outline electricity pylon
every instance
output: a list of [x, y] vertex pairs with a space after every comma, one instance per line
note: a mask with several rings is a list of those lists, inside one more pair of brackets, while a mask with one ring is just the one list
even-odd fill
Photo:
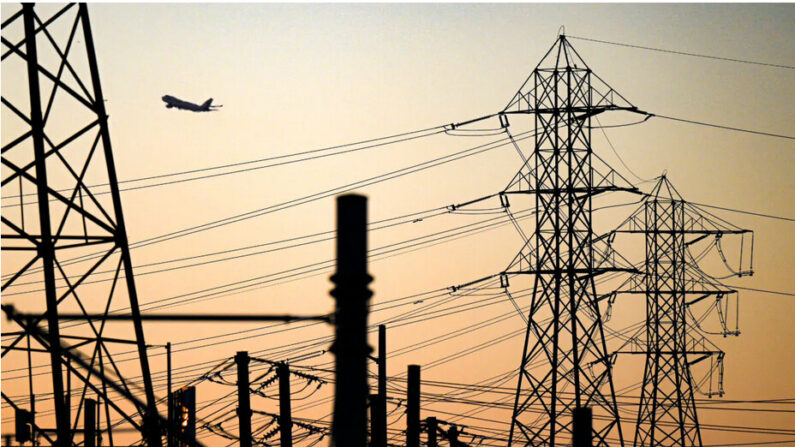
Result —
[[533, 235], [525, 240], [525, 244], [504, 275], [530, 274], [534, 276], [533, 296], [530, 308], [508, 444], [516, 443], [523, 446], [554, 445], [572, 442], [572, 409], [590, 406], [595, 416], [593, 426], [593, 445], [624, 445], [615, 396], [610, 361], [605, 342], [601, 313], [595, 290], [594, 277], [608, 272], [627, 270], [610, 263], [596, 265], [594, 258], [596, 240], [592, 224], [592, 199], [594, 195], [612, 191], [635, 191], [633, 187], [613, 170], [598, 170], [593, 167], [598, 161], [591, 148], [591, 118], [598, 114], [619, 110], [642, 113], [595, 74], [574, 50], [565, 36], [561, 35], [502, 113], [501, 119], [505, 125], [508, 114], [533, 115], [535, 131], [532, 148], [522, 151], [519, 137], [509, 134], [525, 163], [502, 194], [531, 194], [535, 195], [536, 227]]
[[[160, 446], [160, 420], [156, 407], [120, 197], [88, 11], [85, 4], [51, 8], [52, 14], [40, 15], [44, 7], [25, 4], [2, 23], [3, 105], [2, 179], [3, 301], [43, 313], [38, 319], [14, 319], [23, 330], [3, 333], [14, 337], [3, 344], [3, 365], [30, 363], [27, 386], [12, 388], [13, 382], [4, 380], [2, 400], [15, 409], [26, 405], [37, 414], [54, 413], [54, 419], [40, 416], [33, 424], [34, 432], [53, 445], [68, 446], [80, 442], [74, 434], [79, 431], [84, 404], [98, 399], [104, 407], [99, 430], [112, 445], [114, 428], [139, 430], [149, 446]], [[131, 327], [117, 322], [110, 329], [104, 320], [60, 322], [59, 313], [106, 314], [120, 308], [133, 314]], [[117, 353], [136, 346], [136, 366], [118, 364]], [[32, 371], [48, 363], [52, 375], [44, 380]], [[36, 396], [48, 396], [41, 406], [34, 411]], [[72, 396], [79, 397], [73, 413]], [[95, 445], [95, 440], [84, 439], [85, 445]], [[94, 427], [85, 427], [84, 433], [94, 433]], [[49, 437], [54, 424], [56, 439]]]
[[[707, 314], [696, 318], [693, 308], [698, 303], [708, 304], [711, 298], [715, 303], [706, 308], [716, 310], [720, 319], [722, 335], [739, 335], [739, 328], [729, 329], [727, 321], [730, 297], [736, 298], [737, 291], [724, 286], [703, 271], [698, 264], [699, 257], [690, 254], [690, 246], [713, 237], [713, 245], [733, 276], [752, 275], [752, 265], [745, 272], [742, 267], [745, 235], [751, 234], [751, 253], [753, 241], [751, 231], [738, 228], [683, 200], [664, 174], [643, 203], [616, 231], [624, 233], [639, 233], [645, 235], [646, 254], [645, 271], [630, 278], [617, 292], [646, 295], [646, 322], [644, 332], [632, 340], [639, 349], [627, 352], [645, 355], [645, 366], [634, 446], [677, 446], [700, 447], [702, 443], [694, 396], [698, 383], [691, 371], [691, 366], [709, 359], [711, 363], [708, 373], [711, 386], [713, 370], [718, 372], [717, 392], [710, 388], [705, 394], [723, 394], [722, 371], [724, 354], [705, 337], [701, 324]], [[741, 237], [740, 263], [738, 271], [729, 266], [721, 245], [722, 236], [734, 234]]]

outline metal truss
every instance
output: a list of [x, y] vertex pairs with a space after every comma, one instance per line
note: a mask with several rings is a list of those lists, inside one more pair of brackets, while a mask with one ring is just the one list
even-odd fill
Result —
[[609, 272], [635, 270], [619, 263], [620, 257], [608, 247], [600, 252], [598, 246], [605, 243], [605, 239], [595, 237], [592, 225], [592, 197], [610, 191], [637, 191], [626, 180], [608, 167], [597, 169], [602, 162], [593, 153], [591, 145], [591, 117], [608, 111], [619, 110], [642, 113], [597, 76], [578, 55], [565, 36], [561, 35], [502, 113], [502, 118], [515, 113], [533, 115], [535, 131], [532, 147], [523, 152], [518, 141], [514, 141], [520, 154], [530, 154], [503, 194], [531, 194], [535, 195], [536, 225], [533, 235], [525, 239], [525, 244], [504, 275], [528, 274], [534, 277], [533, 295], [521, 363], [508, 445], [536, 446], [570, 444], [573, 433], [572, 409], [586, 406], [593, 408], [593, 445], [624, 444], [613, 383], [611, 365], [605, 342], [602, 317], [594, 282], [596, 276]]
[[[25, 377], [10, 377], [4, 372], [3, 396], [4, 410], [27, 407], [37, 416], [33, 425], [35, 435], [54, 445], [95, 445], [95, 440], [87, 440], [81, 418], [86, 401], [100, 401], [99, 436], [111, 445], [123, 441], [121, 432], [140, 431], [136, 444], [143, 439], [150, 446], [161, 446], [161, 421], [157, 412], [128, 243], [88, 11], [85, 4], [61, 6], [25, 4], [2, 23], [3, 104], [2, 177], [3, 303], [42, 313], [36, 318], [14, 320], [21, 330], [3, 332], [3, 367], [27, 365], [27, 382], [23, 387]], [[133, 321], [108, 328], [105, 320], [61, 321], [58, 314], [71, 313], [108, 315], [112, 310], [126, 310], [134, 316]], [[134, 347], [134, 362], [121, 365], [117, 354]], [[9, 88], [14, 79], [25, 88]], [[46, 366], [50, 373], [36, 374]], [[49, 8], [51, 15], [40, 12]]]
[[[645, 271], [627, 280], [617, 293], [640, 293], [646, 296], [646, 325], [643, 333], [634, 338], [634, 348], [627, 352], [645, 355], [645, 366], [634, 446], [691, 446], [698, 447], [702, 445], [694, 396], [698, 384], [690, 370], [693, 365], [709, 359], [711, 364], [709, 371], [710, 384], [714, 370], [718, 372], [718, 390], [713, 393], [711, 388], [706, 394], [722, 394], [722, 367], [723, 353], [705, 338], [699, 325], [701, 320], [693, 315], [692, 306], [709, 298], [714, 298], [724, 335], [739, 335], [739, 330], [729, 330], [726, 319], [727, 313], [722, 306], [727, 305], [732, 294], [736, 298], [737, 291], [725, 287], [702, 271], [689, 250], [689, 246], [712, 236], [718, 243], [723, 235], [734, 234], [744, 239], [751, 231], [738, 228], [684, 201], [664, 174], [640, 207], [618, 228], [617, 232], [644, 234], [646, 243]], [[743, 271], [741, 263], [737, 276], [752, 274], [752, 270]], [[723, 251], [719, 249], [720, 256], [726, 261]]]

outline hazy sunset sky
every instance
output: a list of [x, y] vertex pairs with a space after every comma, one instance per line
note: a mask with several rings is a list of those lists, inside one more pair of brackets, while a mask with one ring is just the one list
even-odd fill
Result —
[[[467, 120], [502, 111], [565, 26], [565, 34], [591, 69], [638, 108], [655, 114], [789, 136], [795, 136], [795, 5], [785, 4], [89, 4], [89, 9], [118, 175], [122, 183], [122, 197], [130, 244], [291, 201], [497, 140], [501, 135], [461, 136], [441, 134], [334, 156], [261, 169], [265, 158], [363, 141]], [[131, 250], [143, 311], [320, 314], [332, 310], [328, 264], [292, 270], [333, 258], [333, 240], [265, 253], [261, 251], [329, 236], [262, 245], [334, 229], [334, 199], [330, 197]], [[418, 294], [400, 307], [370, 313], [371, 325], [411, 312], [455, 311], [489, 301], [487, 306], [389, 330], [390, 352], [460, 329], [460, 334], [389, 359], [389, 376], [404, 374], [408, 364], [423, 365], [422, 380], [477, 383], [519, 367], [525, 324], [517, 314], [482, 329], [466, 328], [511, 312], [514, 306], [495, 288], [456, 298], [442, 289], [503, 271], [523, 243], [507, 220], [501, 227], [458, 238], [441, 239], [394, 253], [389, 251], [371, 260], [373, 305]], [[608, 129], [593, 132], [593, 152], [647, 193], [663, 171], [686, 200], [795, 219], [795, 146], [792, 139], [775, 138], [652, 118], [642, 124]], [[740, 290], [740, 337], [709, 337], [725, 353], [725, 400], [791, 399], [782, 412], [723, 411], [710, 404], [698, 413], [704, 424], [778, 428], [787, 432], [779, 435], [702, 430], [704, 445], [777, 441], [795, 443], [795, 379], [795, 297]], [[522, 163], [513, 146], [496, 149], [355, 190], [368, 196], [370, 222], [458, 204], [503, 190]], [[332, 328], [318, 325], [268, 335], [283, 326], [176, 325], [146, 324], [147, 344], [174, 343], [175, 387], [187, 383], [242, 349], [278, 361], [329, 348], [327, 343], [297, 351], [281, 347], [330, 334]], [[729, 285], [795, 294], [795, 222], [710, 209], [720, 217], [755, 232], [754, 276], [724, 280]], [[502, 216], [493, 201], [475, 205], [476, 214], [413, 215], [424, 220], [370, 232], [371, 249]], [[643, 297], [623, 296], [615, 302], [615, 316], [606, 326], [617, 331], [645, 319]], [[27, 383], [22, 357], [10, 357], [1, 363], [4, 393], [25, 396]], [[319, 420], [331, 412], [331, 384], [294, 406], [296, 416]], [[642, 362], [620, 356], [615, 368], [616, 389], [629, 388], [642, 379]], [[212, 114], [166, 109], [160, 98], [166, 94], [199, 104], [211, 97], [224, 107]], [[581, 40], [577, 37], [788, 66], [784, 68], [684, 56]], [[3, 61], [2, 94], [7, 97], [26, 92], [26, 73]], [[594, 212], [596, 233], [607, 231], [636, 208], [628, 206]], [[18, 294], [10, 287], [2, 299], [25, 310], [43, 310], [41, 293]], [[473, 408], [424, 401], [422, 415], [450, 419]], [[2, 113], [3, 144], [18, 134], [19, 125], [4, 106]], [[197, 387], [201, 403], [233, 390], [205, 382]], [[500, 337], [505, 339], [437, 366], [435, 361]], [[153, 307], [174, 296], [203, 297], [207, 290], [218, 294], [164, 308]], [[295, 363], [329, 369], [334, 357], [327, 353]], [[638, 122], [638, 115], [599, 116], [605, 126]], [[166, 367], [162, 350], [151, 350], [153, 370], [162, 379]], [[637, 197], [616, 195], [594, 201], [594, 207], [636, 201]], [[633, 263], [642, 260], [642, 237], [626, 242]], [[510, 411], [493, 409], [477, 416], [510, 423]], [[632, 443], [635, 408], [627, 408], [624, 438]], [[252, 407], [278, 413], [278, 402], [256, 397]], [[4, 279], [20, 262], [4, 250], [2, 260]], [[463, 425], [508, 429], [491, 421], [463, 418]], [[532, 207], [533, 199], [513, 196], [513, 213]], [[246, 171], [151, 187], [140, 187], [240, 169]], [[705, 270], [718, 277], [727, 273], [714, 256]], [[201, 441], [224, 447], [230, 441], [201, 432]], [[7, 193], [4, 188], [3, 213], [19, 213]], [[2, 432], [11, 432], [10, 412], [4, 402]], [[170, 176], [164, 175], [239, 163], [234, 167]], [[2, 3], [3, 21], [20, 7]], [[526, 277], [511, 284], [519, 291], [533, 284]], [[404, 398], [405, 383], [396, 382], [394, 394]], [[529, 305], [527, 293], [515, 295], [520, 306]], [[514, 375], [498, 386], [516, 387]], [[3, 320], [3, 332], [19, 329]], [[533, 218], [522, 221], [529, 235]], [[200, 416], [213, 420], [209, 406]], [[41, 14], [55, 6], [40, 5]]]

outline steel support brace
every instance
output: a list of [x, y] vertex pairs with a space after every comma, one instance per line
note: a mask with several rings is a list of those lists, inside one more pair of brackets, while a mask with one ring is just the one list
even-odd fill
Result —
[[45, 288], [51, 368], [57, 439], [57, 445], [65, 447], [71, 444], [70, 425], [70, 415], [65, 400], [60, 345], [61, 347], [55, 280], [55, 249], [52, 234], [50, 215], [45, 151], [44, 146], [44, 126], [42, 115], [36, 38], [34, 5], [26, 2], [23, 6], [23, 13], [28, 81], [30, 96], [30, 121], [32, 130], [40, 229], [40, 237], [38, 241], [38, 257], [42, 259]]

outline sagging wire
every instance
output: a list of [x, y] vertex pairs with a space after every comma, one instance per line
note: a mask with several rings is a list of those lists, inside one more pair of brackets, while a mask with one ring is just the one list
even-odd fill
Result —
[[263, 390], [278, 380], [278, 376], [275, 376], [262, 383], [255, 389], [249, 389], [252, 393], [265, 398], [272, 399], [278, 399], [278, 397], [272, 397], [267, 395]]
[[[269, 416], [270, 420], [252, 432], [252, 440], [255, 444], [267, 447], [271, 445], [264, 441], [274, 437], [280, 431], [281, 426], [277, 426], [269, 430], [268, 429], [279, 422], [279, 417], [280, 416], [252, 409], [252, 413]], [[261, 435], [259, 433], [268, 430], [265, 434]]]
[[[696, 318], [691, 309], [690, 304], [694, 304], [697, 300], [687, 305], [686, 309], [698, 330], [710, 335], [737, 336], [740, 334], [739, 327], [739, 293], [735, 291], [727, 291], [727, 293], [717, 295], [714, 305], [708, 308], [700, 318]], [[722, 286], [717, 280], [723, 278], [716, 278], [709, 275], [700, 268], [699, 261], [705, 257], [712, 247], [716, 247], [721, 254], [721, 258], [725, 259], [718, 244], [720, 237], [716, 237], [712, 244], [705, 248], [698, 256], [694, 257], [689, 250], [685, 250], [687, 255], [691, 261], [687, 265], [695, 270], [702, 277], [694, 281], [698, 283], [715, 287]], [[717, 311], [722, 331], [720, 332], [708, 331], [700, 325], [713, 310]], [[735, 294], [735, 328], [733, 332], [728, 329], [728, 323], [729, 299], [723, 300], [724, 295]], [[723, 301], [723, 306], [721, 309], [721, 301]], [[716, 281], [716, 283], [711, 282], [710, 280]], [[734, 276], [733, 274], [726, 277]]]
[[513, 136], [507, 129], [507, 126], [506, 128], [506, 133], [508, 136], [517, 153], [521, 159], [523, 163], [522, 166], [525, 167], [525, 166], [529, 167], [529, 160], [524, 154], [516, 141]]
[[[739, 325], [739, 293], [735, 292], [729, 292], [727, 293], [721, 293], [717, 294], [714, 304], [706, 309], [700, 318], [696, 318], [693, 313], [690, 305], [686, 305], [686, 311], [695, 324], [695, 328], [706, 334], [715, 335], [720, 335], [724, 337], [731, 336], [740, 336]], [[717, 312], [719, 321], [721, 326], [721, 331], [717, 332], [706, 330], [700, 325], [713, 311]], [[728, 320], [729, 298], [731, 295], [735, 295], [735, 328], [733, 332], [729, 330]]]
[[603, 324], [611, 320], [613, 307], [617, 297], [617, 292], [613, 291], [608, 294], [607, 298], [608, 300], [604, 315], [603, 316]]
[[[216, 170], [289, 158], [348, 147], [354, 148], [348, 149], [268, 164], [238, 169], [219, 173], [207, 174], [175, 180], [162, 181], [157, 183], [126, 187], [121, 188], [120, 191], [128, 191], [167, 185], [223, 176], [290, 164], [354, 152], [422, 138], [442, 133], [449, 125], [440, 125], [429, 128], [357, 142], [289, 154], [285, 154], [262, 159], [239, 162], [223, 165], [177, 172], [155, 175], [139, 178], [119, 181], [118, 184], [134, 183], [149, 180], [154, 180], [177, 176], [187, 175]], [[89, 185], [88, 188], [97, 188], [109, 186], [108, 183]], [[108, 195], [111, 191], [99, 191], [93, 195]], [[55, 190], [57, 192], [71, 192], [72, 188]], [[38, 202], [28, 202], [23, 205], [33, 205]], [[37, 193], [28, 193], [24, 196], [32, 196]], [[52, 142], [48, 141], [51, 147], [55, 146]], [[15, 198], [15, 195], [3, 198]], [[367, 145], [361, 146], [366, 143], [374, 143]], [[4, 208], [10, 205], [3, 205]]]
[[[204, 381], [213, 381], [213, 377], [217, 376], [220, 377], [220, 374], [234, 366], [233, 359], [229, 358], [223, 360], [218, 364], [209, 370], [192, 381], [186, 384], [186, 387], [190, 386], [194, 386]], [[221, 368], [220, 371], [216, 369]]]
[[[721, 351], [716, 351], [708, 354], [710, 361], [709, 368], [701, 379], [692, 381], [694, 387], [698, 393], [710, 398], [714, 396], [722, 397], [725, 393], [723, 385], [724, 380], [724, 359], [725, 353]], [[704, 359], [702, 358], [689, 363], [690, 366]], [[717, 380], [713, 381], [715, 371], [718, 375]], [[707, 384], [706, 391], [703, 387]], [[692, 379], [692, 371], [691, 373], [691, 381]], [[712, 388], [716, 388], [715, 392]], [[692, 368], [687, 369], [692, 370]]]
[[739, 271], [735, 271], [730, 265], [724, 252], [722, 246], [722, 238], [723, 234], [720, 233], [716, 235], [714, 243], [718, 253], [725, 267], [731, 274], [716, 279], [726, 279], [732, 277], [753, 276], [753, 271], [752, 264], [749, 270], [745, 271], [742, 270], [742, 263], [744, 243], [743, 245], [744, 235], [741, 235], [740, 257], [739, 266]]
[[509, 291], [510, 286], [507, 274], [504, 273], [499, 275], [500, 281], [500, 287], [502, 287], [505, 294], [513, 306], [526, 325], [529, 324], [528, 318], [523, 311]]
[[714, 332], [704, 329], [700, 324], [712, 313], [713, 309], [711, 306], [705, 310], [705, 311], [701, 316], [697, 318], [692, 311], [691, 306], [687, 305], [685, 308], [688, 315], [691, 319], [696, 329], [701, 332], [706, 334], [713, 335], [719, 335], [722, 334], [718, 332]]
[[[731, 332], [728, 329], [728, 325], [726, 317], [728, 314], [728, 298], [725, 300], [723, 300], [724, 296], [720, 293], [716, 298], [714, 305], [718, 315], [719, 320], [721, 324], [722, 329], [722, 335], [725, 337], [730, 335], [739, 336], [739, 330]], [[721, 307], [721, 300], [724, 304], [725, 310]]]
[[[311, 434], [320, 434], [324, 436], [328, 435], [330, 432], [329, 428], [320, 427], [314, 424], [308, 422], [304, 422], [294, 419], [292, 421], [293, 426], [306, 430]], [[280, 415], [259, 410], [252, 409], [252, 413], [254, 413], [270, 417], [271, 420], [264, 428], [267, 428], [276, 423], [280, 423], [281, 418]], [[263, 439], [267, 439], [273, 436], [279, 431], [279, 426], [261, 438]], [[262, 430], [263, 428], [261, 428], [257, 430]]]
[[596, 115], [594, 117], [599, 125], [600, 126], [591, 128], [599, 128], [607, 141], [609, 146], [620, 162], [627, 170], [631, 174], [637, 179], [641, 182], [648, 182], [652, 180], [648, 179], [645, 179], [639, 176], [628, 166], [615, 148], [604, 129], [608, 128], [629, 126], [643, 123], [653, 116], [649, 113], [643, 120], [633, 123], [611, 126], [603, 126]]
[[529, 238], [522, 229], [514, 215], [511, 212], [507, 203], [507, 196], [503, 195], [500, 195], [501, 201], [504, 196], [507, 204], [504, 207], [504, 211], [519, 234], [523, 241], [524, 245], [527, 245], [531, 242]]
[[231, 382], [223, 378], [223, 373], [227, 370], [234, 366], [230, 364], [222, 370], [215, 372], [206, 376], [206, 380], [214, 383], [231, 386], [235, 386], [238, 385], [234, 382]]
[[235, 441], [239, 441], [239, 437], [236, 436], [228, 432], [219, 424], [213, 424], [205, 423], [199, 428], [205, 429], [216, 435], [220, 436], [227, 439]]
[[[329, 382], [317, 376], [290, 369], [290, 375], [298, 377], [305, 381], [304, 387], [299, 390], [293, 392], [290, 394], [300, 394], [314, 383], [318, 383], [312, 392], [305, 396], [300, 398], [290, 398], [295, 401], [307, 399], [315, 394], [320, 388]], [[265, 398], [272, 399], [278, 399], [278, 397], [273, 397], [266, 394], [263, 390], [279, 380], [279, 376], [275, 375], [260, 383], [257, 388], [252, 388], [251, 392]], [[255, 357], [251, 357], [251, 360], [270, 365], [267, 371], [252, 383], [271, 374], [281, 363]]]

